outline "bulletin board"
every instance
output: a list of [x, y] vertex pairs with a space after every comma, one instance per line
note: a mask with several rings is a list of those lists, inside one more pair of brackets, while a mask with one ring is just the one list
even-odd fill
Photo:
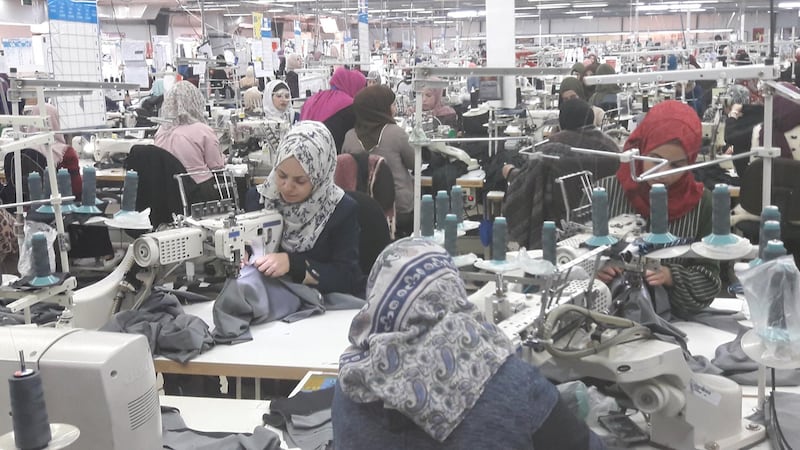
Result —
[[[96, 3], [71, 0], [48, 0], [48, 17], [50, 21], [50, 55], [48, 68], [57, 80], [97, 82], [102, 81], [100, 38]], [[57, 97], [55, 103], [59, 112], [61, 129], [98, 127], [105, 124], [105, 101], [101, 90], [97, 90], [85, 95]]]

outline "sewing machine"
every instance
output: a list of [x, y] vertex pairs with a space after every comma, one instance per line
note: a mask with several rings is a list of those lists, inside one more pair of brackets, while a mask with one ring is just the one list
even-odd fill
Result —
[[[132, 147], [138, 145], [154, 145], [154, 139], [131, 139], [109, 138], [99, 138], [94, 134], [88, 143], [83, 140], [83, 145], [78, 144], [77, 151], [86, 155], [93, 157], [96, 162], [116, 164], [121, 164], [130, 152]], [[75, 140], [73, 140], [73, 146], [75, 146]]]
[[[142, 235], [129, 246], [123, 259], [114, 271], [99, 282], [75, 291], [73, 299], [74, 327], [96, 329], [104, 325], [112, 314], [125, 309], [136, 308], [150, 293], [152, 286], [176, 264], [184, 264], [187, 280], [193, 281], [195, 276], [195, 265], [206, 262], [221, 262], [226, 277], [236, 277], [247, 244], [256, 252], [265, 253], [275, 251], [280, 243], [282, 228], [282, 217], [274, 211], [262, 210], [238, 214], [225, 213], [183, 218], [175, 227]], [[209, 207], [205, 211], [210, 213], [213, 208]]]
[[272, 119], [258, 118], [247, 118], [240, 120], [236, 119], [231, 122], [232, 154], [236, 161], [248, 164], [252, 174], [256, 176], [268, 174], [274, 164], [272, 160], [282, 137], [289, 131], [289, 123]]

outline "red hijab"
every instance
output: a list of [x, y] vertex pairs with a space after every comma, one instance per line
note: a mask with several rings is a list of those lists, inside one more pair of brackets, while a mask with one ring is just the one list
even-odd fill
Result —
[[[696, 112], [689, 106], [677, 101], [672, 100], [659, 103], [650, 110], [625, 143], [624, 150], [638, 148], [640, 155], [647, 155], [654, 149], [662, 145], [675, 141], [679, 142], [686, 153], [689, 164], [695, 163], [702, 141], [702, 127]], [[675, 183], [668, 187], [668, 213], [669, 221], [676, 220], [691, 211], [699, 202], [703, 194], [704, 185], [696, 181], [691, 171], [686, 171]], [[631, 178], [629, 163], [621, 163], [617, 173], [617, 177], [628, 199], [638, 213], [645, 217], [650, 217], [649, 191], [651, 186], [646, 182], [636, 182]], [[637, 173], [642, 173], [642, 163], [637, 160]]]

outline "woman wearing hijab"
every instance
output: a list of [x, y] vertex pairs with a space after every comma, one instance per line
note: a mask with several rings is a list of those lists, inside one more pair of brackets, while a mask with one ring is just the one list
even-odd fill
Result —
[[340, 67], [334, 73], [330, 80], [330, 89], [316, 93], [303, 104], [299, 120], [312, 120], [324, 123], [333, 136], [336, 144], [337, 153], [341, 153], [345, 135], [355, 125], [355, 117], [352, 110], [353, 99], [358, 92], [366, 86], [366, 77], [359, 71]]
[[405, 131], [395, 123], [394, 117], [396, 113], [395, 95], [389, 87], [382, 85], [366, 87], [355, 96], [353, 107], [356, 119], [354, 128], [346, 134], [342, 152], [349, 153], [369, 152], [383, 157], [391, 170], [394, 180], [396, 223], [397, 230], [401, 236], [410, 234], [413, 227], [413, 178], [409, 172], [414, 166], [414, 151], [409, 142], [409, 138]]
[[205, 121], [205, 100], [199, 90], [188, 81], [180, 81], [166, 93], [160, 115], [171, 122], [160, 125], [154, 139], [154, 144], [166, 150], [178, 159], [188, 173], [200, 172], [190, 176], [198, 186], [191, 199], [192, 202], [196, 202], [218, 198], [212, 175], [209, 171], [224, 168], [225, 160], [219, 146], [219, 141], [213, 129]]
[[[616, 94], [622, 91], [621, 90], [618, 84], [600, 84], [595, 87], [594, 92], [590, 97], [589, 102], [591, 105], [599, 107], [606, 111], [617, 108], [617, 99]], [[614, 68], [605, 63], [598, 66], [596, 75], [611, 75], [615, 74]]]
[[[731, 105], [726, 117], [724, 135], [725, 143], [730, 146], [732, 154], [739, 154], [749, 152], [752, 147], [754, 128], [764, 120], [764, 106], [760, 104], [751, 104], [750, 97], [750, 91], [744, 86], [735, 84], [728, 87], [726, 95], [730, 100]], [[749, 163], [749, 158], [740, 158], [732, 161], [738, 176], [742, 177]]]
[[280, 212], [283, 219], [283, 229], [280, 251], [254, 258], [252, 264], [266, 276], [275, 278], [287, 276], [294, 282], [311, 285], [322, 293], [337, 292], [359, 295], [363, 294], [364, 278], [359, 265], [359, 237], [358, 204], [333, 182], [336, 163], [336, 153], [332, 136], [322, 123], [307, 120], [295, 126], [280, 143], [275, 160], [276, 164], [265, 183], [257, 188], [265, 208]]
[[431, 114], [442, 124], [450, 127], [456, 131], [458, 128], [458, 118], [456, 112], [452, 107], [448, 106], [443, 103], [443, 90], [440, 88], [424, 88], [423, 93], [422, 110]]
[[[792, 159], [794, 157], [791, 146], [786, 138], [786, 133], [800, 125], [800, 105], [789, 99], [781, 95], [774, 96], [773, 110], [772, 133], [773, 146], [778, 146], [781, 150], [780, 157]], [[788, 82], [780, 82], [782, 86], [796, 93], [800, 93], [800, 89]], [[759, 136], [759, 141], [763, 146], [764, 134], [763, 126]]]
[[263, 96], [263, 110], [266, 118], [271, 119], [279, 120], [290, 124], [293, 123], [295, 114], [291, 104], [291, 94], [288, 86], [285, 82], [278, 80], [274, 80], [266, 85]]
[[[558, 159], [544, 158], [536, 158], [528, 160], [523, 167], [518, 168], [511, 164], [503, 166], [502, 172], [509, 184], [503, 203], [503, 214], [507, 220], [510, 239], [527, 248], [539, 248], [541, 244], [541, 232], [544, 221], [566, 219], [566, 211], [557, 187], [557, 179], [561, 176], [586, 170], [592, 173], [595, 178], [601, 178], [615, 173], [618, 168], [618, 161], [614, 158], [574, 153], [571, 148], [583, 148], [618, 153], [620, 147], [614, 141], [594, 125], [594, 110], [585, 100], [574, 98], [560, 104], [559, 121], [560, 131], [550, 135], [548, 142], [538, 147], [537, 151], [543, 154], [558, 156]], [[574, 189], [567, 192], [569, 204], [573, 207], [580, 203], [581, 195]]]
[[[600, 180], [599, 185], [607, 190], [609, 201], [609, 218], [626, 213], [639, 214], [646, 218], [650, 217], [649, 191], [653, 184], [660, 183], [666, 186], [668, 194], [668, 231], [679, 237], [698, 240], [710, 234], [712, 229], [711, 210], [711, 193], [703, 188], [703, 184], [696, 181], [691, 171], [668, 175], [642, 183], [632, 180], [629, 163], [621, 163], [617, 175]], [[683, 167], [695, 162], [702, 142], [702, 131], [699, 119], [691, 107], [675, 100], [660, 103], [651, 109], [627, 140], [623, 150], [638, 149], [641, 155], [663, 158], [669, 161], [666, 169]], [[669, 259], [661, 261], [661, 267], [656, 270], [647, 270], [644, 278], [650, 287], [662, 286], [666, 289], [672, 313], [680, 317], [691, 315], [708, 306], [720, 289], [719, 265], [716, 261], [697, 259]], [[619, 274], [619, 270], [606, 266], [598, 274], [598, 278], [608, 283]], [[636, 173], [653, 168], [653, 163], [636, 161]]]
[[[569, 100], [576, 99], [586, 100], [583, 83], [577, 78], [573, 77], [565, 77], [561, 82], [559, 88], [559, 110], [561, 110], [562, 105]], [[605, 112], [601, 108], [593, 106], [592, 105], [594, 120], [593, 124], [598, 127], [602, 125]]]
[[302, 56], [296, 53], [286, 56], [286, 62], [285, 67], [286, 71], [285, 78], [286, 84], [289, 86], [292, 98], [300, 98], [299, 85], [299, 76], [296, 70], [301, 69], [303, 65], [303, 60]]
[[520, 359], [505, 334], [484, 317], [467, 298], [463, 282], [452, 259], [442, 247], [423, 238], [406, 238], [391, 244], [379, 256], [370, 274], [367, 289], [367, 304], [353, 319], [349, 334], [350, 346], [340, 358], [339, 378], [336, 384], [332, 409], [334, 445], [337, 449], [411, 448], [416, 449], [486, 449], [490, 448], [587, 450], [604, 448], [597, 436], [567, 410], [555, 387], [541, 375], [538, 369]]
[[255, 71], [254, 66], [249, 65], [246, 69], [245, 75], [239, 82], [240, 89], [243, 91], [252, 87], [258, 86], [258, 81], [255, 76]]

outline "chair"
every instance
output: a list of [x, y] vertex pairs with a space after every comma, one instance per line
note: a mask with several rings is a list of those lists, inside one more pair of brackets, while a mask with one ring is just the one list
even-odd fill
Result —
[[358, 218], [361, 231], [360, 237], [359, 252], [360, 266], [364, 274], [369, 274], [372, 267], [379, 254], [391, 243], [391, 239], [389, 227], [385, 219], [384, 213], [378, 202], [365, 193], [356, 191], [347, 191], [347, 194], [351, 196], [358, 204]]
[[149, 207], [151, 224], [155, 228], [164, 223], [171, 223], [173, 214], [182, 214], [183, 210], [178, 185], [173, 175], [187, 172], [180, 161], [167, 151], [154, 145], [137, 145], [132, 147], [125, 163], [125, 169], [138, 172], [139, 178], [136, 206], [137, 211], [142, 211]]

